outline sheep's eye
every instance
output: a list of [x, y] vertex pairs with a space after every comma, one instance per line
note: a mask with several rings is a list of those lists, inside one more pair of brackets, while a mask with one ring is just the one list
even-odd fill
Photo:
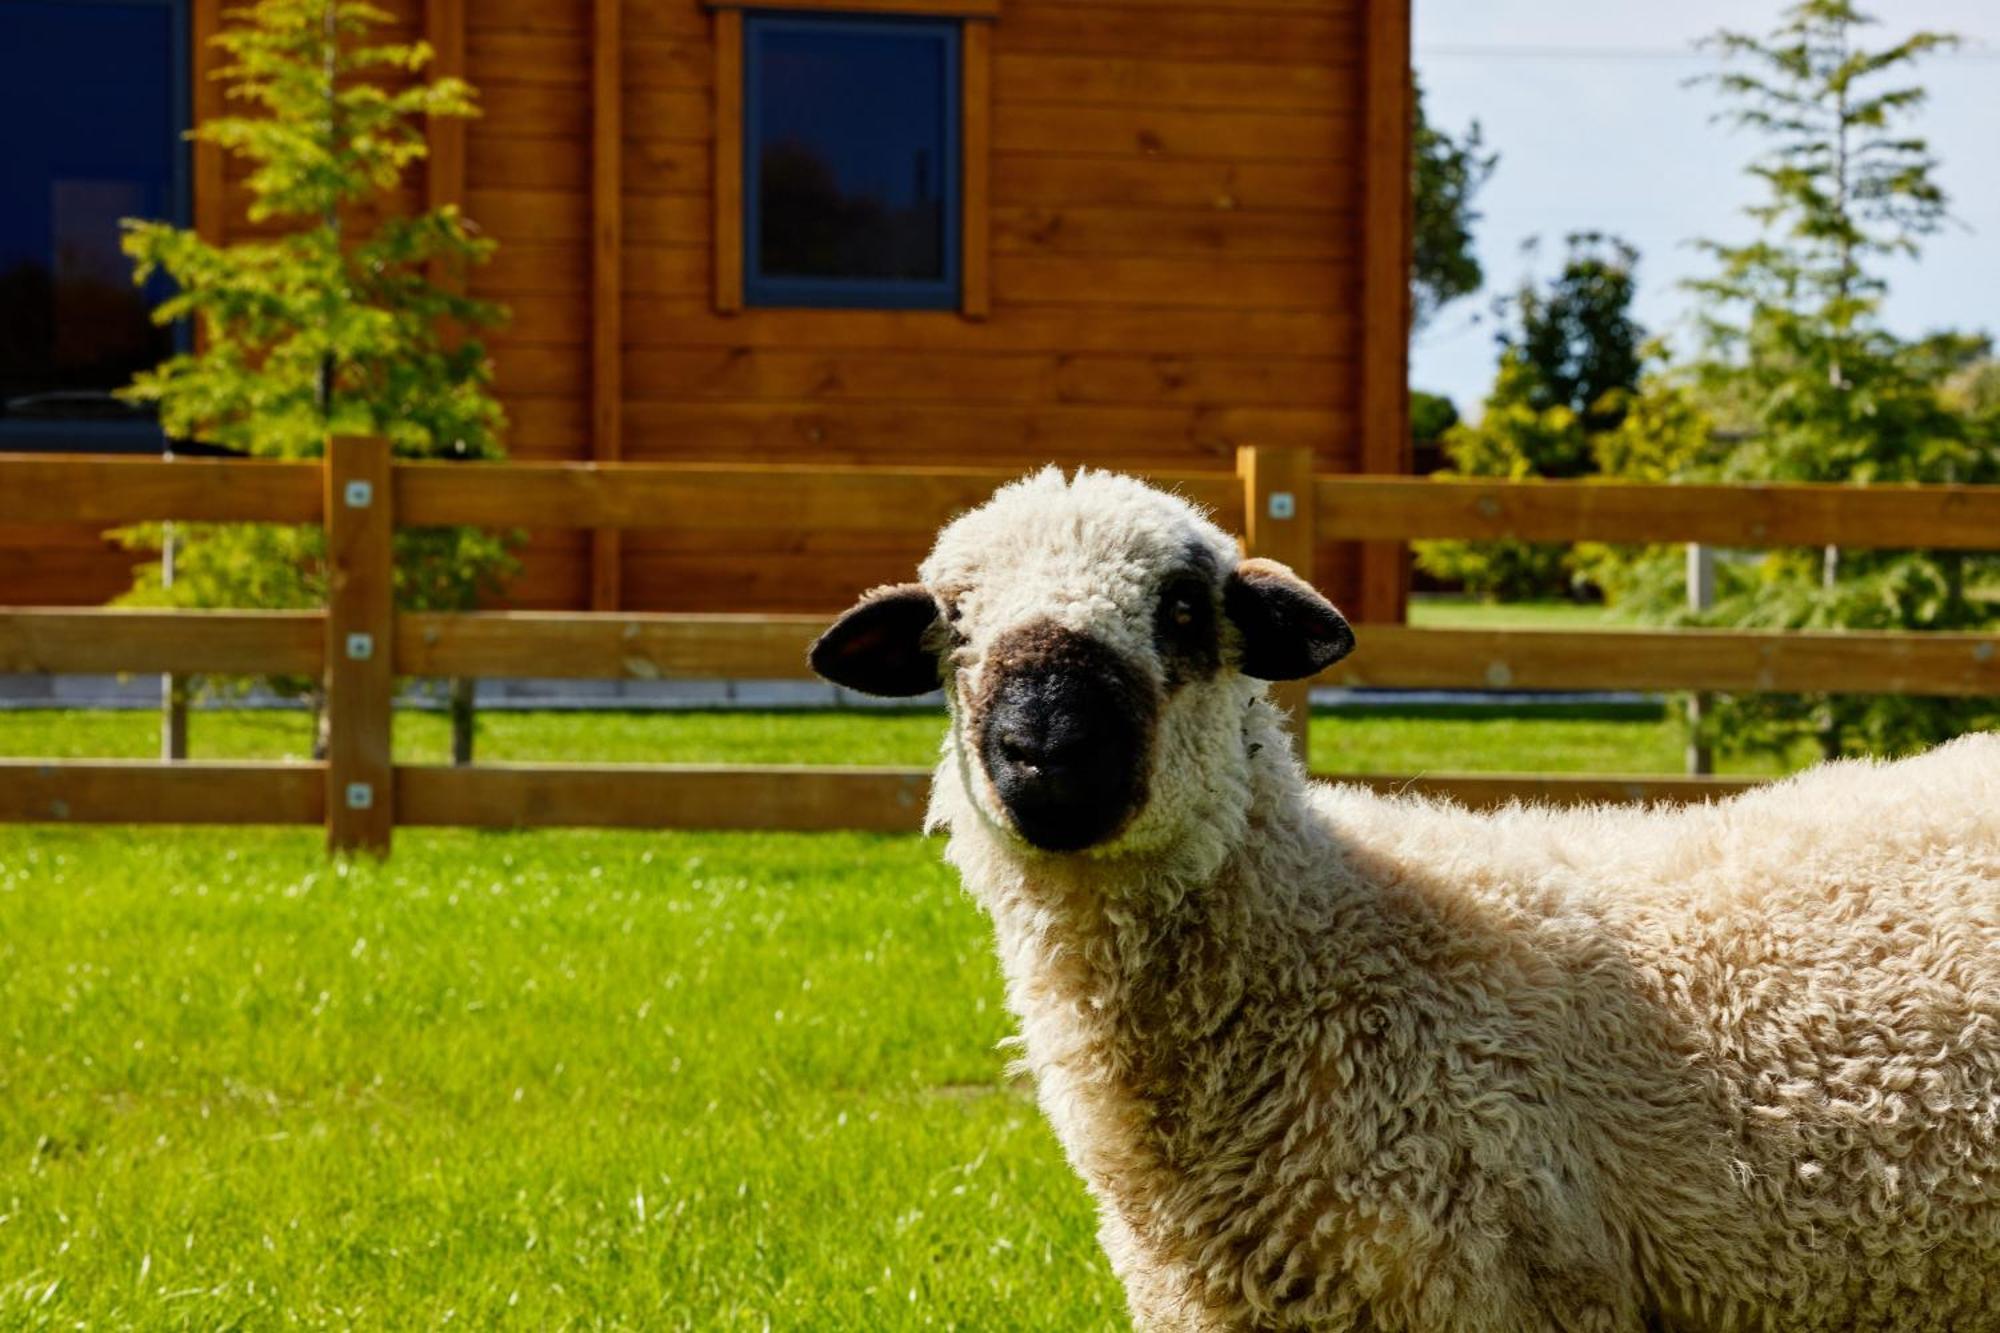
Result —
[[1209, 617], [1210, 600], [1206, 586], [1190, 578], [1183, 578], [1170, 583], [1162, 590], [1156, 616], [1156, 628], [1162, 636], [1184, 642], [1205, 624]]
[[1218, 650], [1213, 592], [1207, 581], [1191, 574], [1169, 580], [1160, 593], [1155, 616], [1154, 639], [1166, 670], [1167, 682], [1171, 689], [1190, 679], [1204, 678], [1215, 670]]

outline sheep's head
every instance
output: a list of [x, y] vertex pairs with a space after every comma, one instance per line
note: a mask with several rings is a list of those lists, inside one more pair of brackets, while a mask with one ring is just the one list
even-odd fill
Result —
[[1354, 637], [1336, 609], [1294, 573], [1274, 562], [1242, 559], [1236, 542], [1182, 499], [1117, 474], [1083, 471], [1070, 481], [1052, 468], [1000, 489], [988, 503], [947, 525], [920, 571], [921, 581], [871, 591], [813, 644], [811, 665], [828, 680], [874, 695], [914, 696], [942, 686], [953, 713], [952, 745], [980, 813], [1003, 832], [1047, 853], [1155, 845], [1232, 781], [1242, 788], [1244, 718], [1263, 681], [1308, 677], [1351, 650]]

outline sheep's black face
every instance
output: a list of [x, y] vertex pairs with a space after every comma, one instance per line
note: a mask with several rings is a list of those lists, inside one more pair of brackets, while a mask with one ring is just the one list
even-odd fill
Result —
[[1152, 684], [1102, 641], [1043, 619], [1013, 629], [996, 640], [975, 708], [980, 756], [994, 790], [1021, 836], [1033, 846], [1052, 852], [1077, 852], [1113, 837], [1144, 804], [1158, 702]]
[[1254, 709], [1263, 680], [1308, 678], [1354, 646], [1346, 622], [1310, 585], [1279, 565], [1243, 557], [1236, 543], [1185, 501], [1128, 478], [1086, 471], [1070, 482], [1052, 469], [1010, 486], [945, 528], [913, 583], [874, 589], [830, 627], [811, 649], [812, 666], [829, 681], [873, 694], [911, 698], [941, 687], [952, 714], [948, 759], [934, 793], [932, 820], [958, 827], [961, 816], [1042, 852], [1099, 858], [1158, 854], [1223, 823], [1246, 798], [1254, 729], [1276, 730], [1269, 716]]

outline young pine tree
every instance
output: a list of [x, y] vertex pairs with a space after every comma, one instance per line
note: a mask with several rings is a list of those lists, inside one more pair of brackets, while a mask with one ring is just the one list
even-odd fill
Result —
[[[1944, 376], [1936, 346], [1900, 342], [1879, 322], [1882, 260], [1911, 253], [1945, 218], [1946, 202], [1927, 143], [1907, 126], [1924, 101], [1923, 88], [1905, 81], [1909, 65], [1955, 39], [1931, 32], [1872, 49], [1859, 40], [1870, 19], [1847, 0], [1801, 0], [1764, 38], [1726, 31], [1712, 40], [1726, 67], [1713, 81], [1732, 103], [1722, 119], [1766, 138], [1770, 147], [1749, 170], [1765, 185], [1765, 200], [1750, 210], [1760, 234], [1744, 244], [1704, 243], [1718, 271], [1694, 286], [1704, 301], [1705, 354], [1670, 392], [1693, 392], [1722, 429], [1706, 448], [1686, 456], [1676, 475], [1691, 479], [1859, 483], [2000, 481], [2000, 451], [1938, 392]], [[1995, 608], [1977, 596], [1981, 564], [1957, 552], [1828, 550], [1781, 550], [1722, 566], [1717, 604], [1701, 623], [1779, 629], [1965, 630], [1992, 625]], [[1722, 699], [1709, 713], [1712, 741], [1728, 748], [1787, 749], [1811, 736], [1825, 754], [1904, 751], [1934, 742], [1992, 717], [1991, 707], [1971, 701], [1879, 696], [1748, 696]], [[1679, 601], [1675, 558], [1655, 558], [1632, 571], [1633, 605], [1663, 610]]]
[[[407, 169], [425, 156], [424, 118], [476, 115], [473, 90], [458, 79], [420, 80], [431, 53], [427, 45], [372, 42], [370, 30], [389, 16], [355, 0], [257, 0], [216, 40], [230, 60], [219, 76], [247, 113], [203, 122], [191, 134], [244, 160], [253, 238], [222, 245], [159, 221], [127, 221], [124, 244], [141, 282], [163, 271], [176, 290], [154, 313], [158, 322], [194, 321], [198, 347], [136, 377], [125, 396], [156, 404], [168, 437], [221, 443], [262, 458], [318, 458], [330, 434], [380, 435], [401, 458], [496, 458], [503, 421], [484, 348], [462, 332], [498, 322], [503, 312], [430, 279], [436, 269], [450, 278], [491, 255], [492, 242], [476, 237], [454, 206], [402, 217], [387, 212]], [[128, 602], [211, 607], [302, 608], [323, 605], [325, 572], [321, 529], [267, 525], [178, 526], [171, 585], [157, 563], [143, 567]], [[411, 609], [468, 609], [510, 566], [503, 541], [473, 529], [399, 531], [395, 567], [398, 604]], [[125, 535], [139, 549], [160, 550], [161, 530], [150, 526]], [[293, 681], [280, 686], [311, 693], [318, 683]]]

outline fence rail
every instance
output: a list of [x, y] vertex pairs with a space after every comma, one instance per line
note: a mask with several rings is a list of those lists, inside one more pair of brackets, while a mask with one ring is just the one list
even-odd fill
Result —
[[[325, 613], [0, 608], [0, 671], [323, 675], [328, 685], [329, 757], [290, 764], [0, 760], [0, 819], [93, 822], [325, 823], [332, 847], [386, 850], [394, 825], [912, 829], [919, 822], [929, 776], [923, 770], [820, 767], [563, 765], [395, 766], [390, 749], [390, 707], [395, 676], [706, 677], [809, 678], [803, 653], [824, 617], [536, 612], [394, 613], [390, 603], [390, 537], [395, 526], [650, 527], [750, 533], [779, 526], [921, 538], [1014, 474], [993, 470], [725, 467], [642, 464], [392, 464], [381, 441], [333, 440], [325, 463], [0, 456], [0, 522], [257, 521], [326, 524], [331, 592]], [[1665, 486], [1562, 482], [1506, 483], [1311, 476], [1304, 451], [1244, 449], [1237, 472], [1154, 476], [1209, 508], [1257, 554], [1304, 560], [1319, 537], [1378, 540], [1436, 537], [2000, 549], [2000, 487]], [[1505, 690], [1642, 689], [2000, 695], [2000, 637], [1987, 635], [1666, 630], [1490, 630], [1361, 625], [1359, 650], [1318, 679], [1327, 684]], [[1644, 775], [1366, 774], [1343, 779], [1489, 805], [1508, 800], [1697, 800], [1741, 789], [1747, 780]], [[1282, 693], [1303, 727], [1301, 689]]]
[[[1641, 690], [1887, 694], [1971, 697], [2000, 696], [2000, 638], [1987, 634], [1723, 630], [1569, 630], [1445, 628], [1363, 623], [1357, 632], [1365, 649], [1319, 675], [1316, 685], [1496, 691]], [[813, 680], [804, 653], [827, 617], [658, 613], [477, 612], [396, 614], [390, 652], [392, 675], [416, 677], [516, 677], [647, 680], [735, 678]], [[167, 672], [220, 675], [315, 675], [325, 666], [325, 615], [317, 612], [271, 612], [0, 609], [0, 673]]]

